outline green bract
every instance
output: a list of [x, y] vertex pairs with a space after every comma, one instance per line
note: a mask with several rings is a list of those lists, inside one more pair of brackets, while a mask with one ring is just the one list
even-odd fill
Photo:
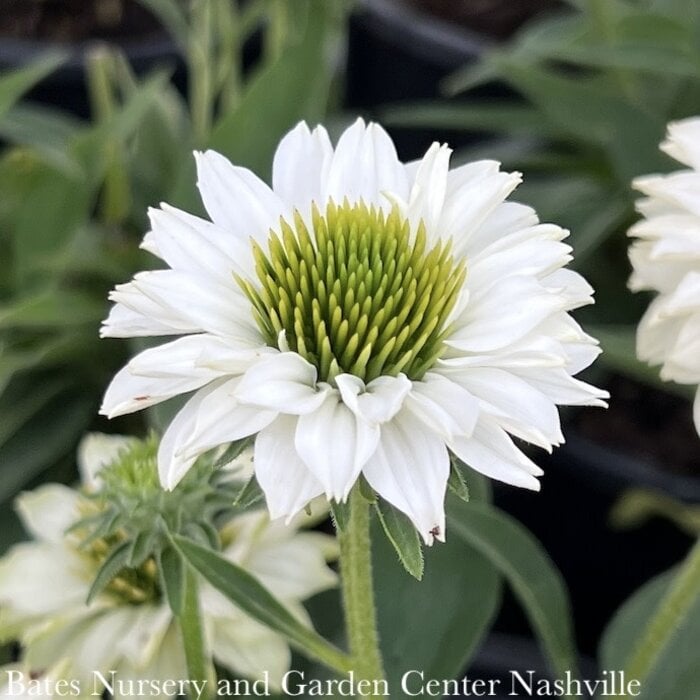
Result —
[[157, 470], [158, 438], [151, 436], [144, 440], [134, 440], [119, 451], [116, 457], [96, 474], [99, 481], [97, 490], [86, 494], [82, 509], [83, 517], [70, 528], [79, 540], [81, 553], [94, 562], [96, 575], [91, 597], [101, 592], [115, 597], [121, 603], [134, 604], [159, 600], [162, 595], [162, 580], [159, 563], [171, 545], [171, 535], [178, 533], [217, 549], [221, 546], [219, 528], [235, 512], [244, 510], [243, 506], [234, 507], [243, 486], [229, 470], [216, 468], [236, 457], [242, 444], [234, 446], [219, 460], [201, 458], [177, 487], [169, 493], [160, 487]]
[[271, 231], [266, 252], [253, 242], [258, 284], [239, 278], [239, 283], [253, 304], [256, 321], [270, 346], [277, 347], [282, 332], [291, 350], [301, 355], [318, 369], [319, 380], [326, 381], [341, 373], [350, 373], [368, 382], [381, 375], [395, 376], [402, 372], [414, 380], [419, 380], [441, 355], [449, 328], [447, 321], [465, 277], [465, 264], [454, 260], [450, 242], [440, 242], [429, 248], [424, 225], [420, 224], [413, 236], [409, 222], [395, 207], [388, 213], [361, 203], [350, 204], [347, 200], [341, 205], [330, 202], [323, 214], [313, 207], [310, 232], [300, 213], [295, 211], [293, 225], [281, 218], [279, 233]]

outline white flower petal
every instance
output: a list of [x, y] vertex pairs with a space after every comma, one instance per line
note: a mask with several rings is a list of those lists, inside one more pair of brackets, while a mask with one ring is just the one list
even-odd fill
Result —
[[446, 146], [435, 142], [430, 147], [418, 166], [412, 186], [408, 203], [408, 217], [414, 229], [422, 222], [425, 224], [429, 239], [442, 234], [439, 224], [446, 193], [450, 157], [452, 150]]
[[242, 267], [238, 261], [250, 258], [250, 247], [247, 240], [234, 236], [205, 220], [190, 216], [174, 208], [163, 205], [162, 209], [150, 209], [149, 213], [152, 229], [147, 236], [142, 247], [150, 248], [173, 269], [200, 275], [211, 275], [218, 283], [226, 285], [231, 282], [234, 273], [243, 276], [252, 271], [250, 266]]
[[391, 194], [405, 200], [408, 194], [408, 180], [403, 165], [399, 162], [393, 142], [384, 129], [375, 123], [365, 124], [363, 119], [359, 119], [341, 135], [335, 150], [328, 173], [326, 185], [326, 196], [340, 205], [346, 198], [351, 204], [361, 201], [368, 205], [387, 207], [389, 203], [385, 195]]
[[333, 149], [327, 132], [323, 126], [317, 126], [312, 132], [305, 122], [301, 122], [283, 137], [275, 153], [272, 172], [273, 191], [286, 202], [303, 211], [314, 201], [321, 208], [325, 203], [322, 195], [333, 155]]
[[134, 357], [126, 366], [132, 375], [160, 379], [173, 379], [185, 376], [202, 379], [202, 383], [219, 377], [226, 372], [201, 366], [198, 361], [206, 353], [213, 355], [223, 352], [230, 351], [230, 345], [220, 338], [206, 334], [193, 334], [143, 351]]
[[468, 436], [472, 433], [479, 415], [479, 404], [475, 397], [458, 384], [439, 374], [427, 373], [423, 381], [413, 383], [412, 389], [406, 400], [406, 407], [427, 426], [447, 440], [455, 435]]
[[405, 410], [397, 414], [391, 422], [382, 425], [380, 442], [374, 454], [364, 467], [363, 472], [370, 486], [382, 497], [409, 517], [427, 544], [432, 544], [434, 539], [444, 542], [445, 530], [444, 499], [450, 468], [449, 456], [442, 439], [431, 431], [409, 411]]
[[85, 614], [84, 618], [66, 626], [56, 625], [43, 631], [39, 637], [33, 640], [26, 653], [26, 660], [33, 668], [47, 668], [64, 658], [71, 663], [66, 670], [67, 677], [78, 679], [87, 688], [91, 688], [95, 670], [107, 672], [114, 667], [119, 657], [115, 641], [123, 637], [133, 625], [134, 618], [138, 615], [136, 606], [122, 606], [96, 612], [91, 615]]
[[469, 243], [471, 237], [477, 233], [479, 229], [493, 212], [503, 203], [506, 198], [520, 183], [522, 179], [520, 173], [509, 173], [497, 172], [477, 182], [470, 181], [446, 198], [444, 208], [441, 213], [440, 226], [441, 234], [452, 239], [455, 245], [455, 252], [459, 255], [466, 255], [471, 247]]
[[246, 437], [273, 421], [277, 413], [241, 405], [234, 395], [238, 380], [233, 380], [213, 382], [195, 394], [176, 415], [164, 434], [159, 447], [158, 462], [160, 481], [164, 488], [172, 490], [192, 466], [199, 455], [214, 447]]
[[34, 542], [15, 545], [0, 561], [0, 608], [7, 607], [17, 613], [39, 617], [56, 612], [61, 612], [73, 606], [83, 606], [91, 583], [89, 566], [83, 562], [79, 556], [64, 548], [48, 542]]
[[327, 393], [325, 400], [318, 409], [299, 418], [295, 435], [295, 446], [298, 454], [310, 470], [323, 485], [327, 497], [340, 501], [345, 501], [363, 466], [373, 453], [379, 441], [379, 428], [356, 416], [342, 401], [337, 391]]
[[357, 416], [371, 423], [380, 424], [391, 420], [400, 410], [406, 397], [410, 391], [412, 385], [409, 379], [401, 373], [397, 377], [381, 376], [366, 384], [360, 379], [350, 374], [341, 374], [336, 377], [335, 381], [344, 402]]
[[289, 520], [307, 505], [311, 500], [325, 492], [323, 487], [297, 454], [294, 443], [298, 419], [291, 416], [279, 416], [275, 421], [261, 431], [255, 440], [254, 465], [257, 480], [265, 495], [271, 518], [285, 517]]
[[66, 531], [71, 526], [81, 517], [79, 505], [80, 496], [76, 491], [60, 484], [45, 484], [34, 490], [21, 493], [15, 501], [16, 508], [24, 526], [31, 535], [37, 539], [56, 544], [61, 543], [64, 539]]
[[560, 297], [564, 299], [566, 304], [565, 308], [568, 311], [593, 303], [593, 288], [580, 274], [573, 270], [567, 269], [559, 269], [551, 273], [541, 279], [543, 286], [551, 291], [556, 292]]
[[696, 216], [700, 216], [700, 200], [697, 194], [700, 189], [700, 173], [693, 171], [678, 171], [667, 175], [661, 176], [654, 175], [638, 178], [633, 183], [634, 187], [646, 195], [660, 200], [665, 203], [679, 208]]
[[549, 316], [563, 309], [567, 302], [557, 294], [547, 290], [531, 277], [519, 276], [512, 276], [493, 285], [486, 291], [471, 298], [463, 313], [455, 322], [456, 330], [445, 342], [462, 351], [474, 352], [493, 351], [504, 347], [519, 340]]
[[145, 294], [133, 281], [125, 284], [119, 285], [109, 294], [110, 300], [117, 302], [112, 309], [101, 330], [102, 336], [123, 337], [129, 328], [133, 327], [138, 331], [138, 335], [147, 335], [150, 329], [157, 330], [153, 335], [174, 335], [201, 331], [200, 326], [182, 315], [180, 311], [153, 299]]
[[229, 285], [221, 284], [208, 276], [173, 270], [159, 270], [138, 273], [129, 286], [118, 287], [109, 295], [112, 300], [123, 303], [140, 313], [153, 315], [159, 320], [163, 318], [170, 322], [174, 320], [189, 328], [195, 327], [201, 330], [246, 342], [252, 347], [263, 344], [263, 339], [250, 313], [251, 304], [232, 279]]
[[477, 425], [471, 438], [454, 438], [449, 444], [450, 448], [460, 460], [473, 469], [491, 478], [516, 486], [538, 491], [541, 485], [536, 477], [544, 473], [517, 448], [504, 430], [485, 418]]
[[[111, 308], [108, 317], [104, 320], [100, 330], [100, 337], [128, 338], [133, 337], [171, 335], [196, 331], [197, 327], [193, 324], [183, 324], [171, 325], [163, 320], [157, 320], [146, 314], [136, 311], [121, 303], [116, 303]], [[151, 301], [151, 306], [155, 309], [155, 313], [159, 313], [156, 307]]]
[[553, 272], [571, 260], [571, 248], [561, 242], [567, 233], [562, 229], [551, 225], [536, 225], [502, 237], [468, 260], [469, 286], [474, 289], [486, 289], [503, 278], [510, 276], [528, 274], [539, 278]]
[[496, 207], [476, 230], [468, 236], [468, 255], [473, 257], [489, 245], [505, 236], [536, 225], [539, 220], [535, 212], [532, 208], [516, 202], [506, 201]]
[[284, 675], [289, 669], [291, 662], [291, 654], [287, 643], [276, 633], [248, 617], [239, 616], [233, 620], [225, 618], [213, 621], [212, 638], [212, 648], [214, 656], [217, 661], [243, 677], [255, 680], [268, 676], [271, 689], [279, 689]]
[[672, 157], [696, 170], [700, 170], [700, 118], [696, 117], [668, 124], [668, 139], [661, 145], [661, 149]]
[[291, 352], [285, 352], [265, 356], [253, 365], [243, 376], [236, 390], [236, 396], [241, 402], [283, 413], [299, 415], [315, 411], [323, 402], [329, 389], [327, 385], [316, 385], [317, 369], [298, 354]]
[[285, 527], [286, 537], [280, 541], [262, 542], [253, 547], [245, 562], [246, 568], [271, 592], [279, 599], [285, 601], [306, 599], [320, 592], [336, 586], [338, 582], [338, 576], [326, 565], [325, 550], [329, 548], [338, 549], [335, 539], [318, 532], [299, 532], [292, 537], [288, 536], [291, 528]]
[[106, 391], [100, 411], [101, 414], [111, 418], [143, 409], [174, 397], [197, 389], [209, 381], [209, 377], [195, 376], [177, 376], [165, 378], [144, 377], [133, 375], [127, 366], [116, 374]]
[[154, 657], [159, 651], [173, 619], [172, 613], [168, 605], [164, 604], [156, 605], [144, 604], [135, 607], [135, 616], [131, 625], [123, 635], [115, 641], [118, 652], [128, 664], [132, 665], [139, 669], [143, 669], [152, 663]]
[[609, 393], [570, 376], [564, 368], [543, 368], [533, 367], [525, 369], [513, 369], [513, 372], [520, 376], [535, 389], [539, 391], [558, 405], [579, 406], [592, 406], [607, 407], [606, 399], [610, 398]]
[[269, 229], [277, 226], [280, 216], [285, 216], [288, 212], [283, 202], [267, 185], [248, 169], [235, 166], [223, 156], [213, 151], [195, 154], [197, 166], [198, 184], [203, 203], [213, 222], [222, 228], [246, 240], [252, 238], [260, 242], [266, 238]]
[[520, 438], [544, 448], [550, 450], [552, 445], [557, 445], [563, 442], [558, 412], [555, 404], [549, 397], [536, 389], [528, 382], [510, 372], [495, 368], [474, 367], [464, 371], [455, 370], [445, 373], [454, 381], [458, 383], [479, 400], [482, 410], [492, 416], [495, 422]]

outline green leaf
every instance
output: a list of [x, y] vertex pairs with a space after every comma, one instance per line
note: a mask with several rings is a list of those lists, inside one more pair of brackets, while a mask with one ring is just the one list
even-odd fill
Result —
[[124, 541], [113, 549], [100, 568], [91, 586], [85, 603], [89, 605], [111, 582], [127, 564], [132, 543], [128, 541]]
[[463, 475], [461, 462], [456, 458], [452, 458], [451, 462], [450, 473], [448, 480], [448, 488], [461, 500], [466, 503], [470, 501], [470, 492]]
[[274, 63], [264, 66], [247, 84], [240, 103], [237, 108], [224, 114], [214, 128], [209, 146], [231, 157], [237, 164], [249, 167], [263, 177], [269, 174], [273, 153], [282, 135], [302, 119], [317, 121], [324, 116], [335, 63], [327, 55], [334, 37], [335, 5], [327, 0], [296, 0], [295, 16], [305, 19], [304, 31], [282, 54]]
[[45, 339], [41, 339], [29, 346], [21, 345], [3, 348], [0, 354], [0, 381], [7, 381], [17, 374], [40, 367], [43, 369], [61, 363], [67, 358], [80, 355], [80, 351], [85, 345], [85, 336], [77, 333], [64, 333], [54, 336], [49, 336]]
[[373, 504], [377, 503], [378, 498], [376, 493], [369, 484], [363, 476], [360, 476], [358, 482], [359, 489], [361, 494], [366, 502], [373, 505]]
[[184, 606], [185, 594], [185, 564], [181, 555], [173, 547], [166, 547], [159, 555], [159, 566], [161, 582], [167, 600], [171, 610], [175, 616], [179, 616], [182, 612]]
[[407, 572], [419, 581], [423, 578], [424, 566], [423, 554], [420, 540], [415, 527], [406, 516], [381, 498], [376, 504], [376, 510], [385, 533], [395, 550], [401, 563]]
[[463, 482], [469, 493], [469, 502], [476, 501], [491, 503], [492, 499], [492, 489], [490, 479], [472, 469], [459, 460], [456, 456], [452, 455], [452, 464], [459, 469]]
[[91, 545], [97, 541], [108, 537], [114, 535], [122, 524], [124, 519], [119, 511], [114, 508], [110, 507], [102, 513], [100, 518], [91, 523], [82, 520], [73, 524], [69, 530], [71, 531], [80, 529], [81, 525], [88, 529], [88, 533], [80, 542], [80, 549], [86, 551]]
[[11, 230], [14, 246], [15, 276], [20, 287], [32, 288], [45, 283], [45, 276], [37, 272], [37, 263], [57, 254], [79, 227], [88, 221], [98, 183], [88, 183], [81, 178], [66, 175], [40, 163], [26, 181], [26, 197], [31, 198], [32, 206], [22, 206], [14, 213]]
[[[178, 617], [187, 666], [187, 675], [190, 680], [197, 681], [206, 685], [215, 682], [212, 657], [207, 651], [207, 645], [199, 592], [199, 587], [196, 573], [190, 569], [186, 571], [184, 585], [185, 589], [183, 607]], [[205, 700], [214, 696], [209, 691], [205, 696]]]
[[344, 503], [335, 501], [330, 501], [330, 507], [332, 519], [335, 527], [337, 531], [343, 531], [346, 529], [349, 519], [349, 506], [347, 502]]
[[47, 52], [44, 56], [24, 67], [5, 74], [0, 79], [0, 120], [19, 99], [37, 83], [56, 69], [65, 59], [64, 52]]
[[314, 631], [303, 624], [253, 576], [243, 569], [215, 552], [181, 536], [174, 536], [173, 540], [178, 550], [192, 567], [202, 575], [209, 583], [238, 607], [254, 619], [284, 636], [292, 645], [310, 657], [321, 661], [339, 669], [349, 670], [349, 660], [345, 654], [331, 645]]
[[[695, 581], [693, 595], [686, 599], [685, 603], [673, 611], [677, 622], [664, 634], [657, 635], [655, 643], [657, 657], [642, 680], [639, 698], [643, 700], [684, 700], [694, 697], [700, 685], [700, 666], [697, 662], [697, 650], [700, 646], [700, 587]], [[677, 584], [680, 567], [660, 575], [646, 584], [621, 606], [604, 633], [600, 651], [601, 668], [628, 669], [630, 660], [639, 644], [647, 635], [651, 620], [656, 617], [659, 607]]]
[[576, 654], [572, 628], [570, 603], [563, 578], [537, 540], [513, 518], [486, 504], [473, 502], [468, 505], [450, 498], [447, 531], [475, 548], [493, 564], [506, 578], [524, 608], [549, 660], [553, 672], [559, 677], [570, 671], [576, 674]]
[[42, 292], [25, 297], [12, 303], [0, 305], [0, 330], [6, 330], [10, 328], [29, 328], [33, 329], [82, 325], [88, 323], [97, 323], [104, 317], [105, 309], [105, 302], [83, 292], [64, 290], [41, 291]]
[[255, 477], [253, 475], [241, 489], [235, 498], [234, 505], [241, 508], [246, 509], [260, 502], [264, 499], [264, 495]]
[[497, 611], [501, 597], [501, 579], [493, 565], [477, 550], [448, 529], [446, 542], [425, 549], [424, 575], [421, 582], [407, 575], [402, 565], [397, 561], [393, 547], [383, 533], [379, 524], [375, 522], [372, 534], [374, 579], [380, 640], [387, 678], [394, 698], [406, 698], [401, 691], [401, 677], [407, 670], [418, 669], [424, 671], [426, 680], [458, 678], [482, 640]]
[[4, 444], [11, 437], [23, 426], [27, 424], [37, 412], [51, 402], [64, 390], [68, 387], [70, 381], [63, 378], [57, 378], [43, 383], [39, 386], [33, 387], [28, 392], [26, 383], [15, 386], [11, 385], [0, 395], [0, 445]]
[[[226, 466], [240, 456], [244, 450], [252, 444], [251, 440], [245, 437], [244, 439], [232, 442], [216, 460], [213, 466], [213, 470], [219, 470]], [[225, 472], [220, 472], [221, 476], [225, 474]]]
[[128, 556], [127, 563], [129, 567], [135, 568], [140, 566], [152, 553], [158, 534], [155, 530], [140, 532], [132, 541]]
[[12, 497], [28, 483], [61, 458], [73, 452], [80, 436], [85, 430], [95, 411], [92, 400], [82, 397], [62, 394], [45, 405], [32, 420], [21, 428], [5, 443], [0, 447], [0, 503]]
[[33, 150], [48, 164], [54, 167], [66, 175], [75, 177], [82, 175], [82, 166], [68, 146], [77, 135], [81, 126], [79, 122], [59, 112], [42, 107], [18, 104], [11, 108], [0, 121], [0, 136], [10, 144], [21, 145]]

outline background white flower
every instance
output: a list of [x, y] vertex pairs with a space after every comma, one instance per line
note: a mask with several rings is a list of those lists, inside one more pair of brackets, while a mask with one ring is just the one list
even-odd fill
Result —
[[[700, 385], [700, 117], [669, 124], [667, 140], [661, 144], [662, 150], [689, 167], [669, 174], [648, 176], [636, 179], [633, 186], [647, 196], [636, 205], [645, 218], [630, 228], [629, 235], [638, 239], [630, 246], [629, 254], [634, 270], [629, 283], [632, 290], [651, 290], [659, 293], [651, 303], [639, 325], [637, 335], [637, 351], [639, 358], [652, 364], [661, 364], [661, 378], [684, 384]], [[695, 395], [694, 418], [696, 428], [700, 434], [700, 387]]]
[[[124, 575], [112, 583], [88, 607], [85, 600], [100, 563], [96, 546], [81, 551], [79, 535], [63, 533], [85, 513], [85, 497], [77, 491], [58, 484], [46, 484], [17, 498], [17, 509], [32, 541], [16, 545], [0, 561], [0, 641], [18, 639], [23, 647], [22, 667], [80, 681], [83, 687], [92, 687], [93, 672], [116, 670], [120, 679], [186, 680], [186, 666], [179, 632], [167, 603], [161, 598], [155, 564], [148, 560], [137, 577]], [[291, 529], [270, 521], [266, 511], [254, 511], [235, 517], [222, 529], [223, 555], [252, 573], [302, 620], [309, 620], [301, 601], [336, 584], [336, 574], [326, 566], [326, 560], [335, 556], [335, 539], [319, 533], [298, 531], [303, 519], [299, 518]], [[273, 686], [289, 668], [290, 652], [286, 641], [243, 613], [210, 586], [201, 584], [201, 602], [208, 644], [216, 661], [243, 676], [257, 678], [267, 671]], [[99, 469], [108, 464], [131, 439], [114, 436], [90, 436], [81, 446], [81, 471], [87, 484], [95, 483]]]
[[540, 223], [532, 208], [504, 201], [520, 181], [520, 174], [500, 172], [498, 162], [480, 161], [449, 170], [450, 149], [435, 143], [418, 163], [400, 163], [391, 140], [381, 127], [359, 120], [342, 134], [334, 150], [325, 130], [300, 124], [282, 140], [275, 154], [271, 189], [251, 172], [212, 152], [197, 154], [199, 190], [212, 223], [167, 206], [150, 212], [152, 228], [142, 245], [169, 264], [170, 269], [141, 273], [110, 295], [116, 303], [102, 329], [105, 336], [183, 335], [178, 339], [140, 353], [113, 379], [101, 410], [110, 417], [132, 412], [189, 391], [196, 391], [165, 432], [159, 455], [160, 480], [169, 489], [179, 482], [201, 452], [255, 433], [255, 469], [272, 517], [292, 516], [319, 494], [343, 501], [361, 473], [380, 495], [409, 516], [427, 543], [444, 538], [444, 497], [450, 466], [448, 449], [475, 470], [511, 484], [538, 490], [541, 471], [513, 442], [512, 436], [549, 450], [563, 441], [557, 405], [602, 405], [607, 394], [572, 377], [597, 357], [598, 345], [567, 313], [592, 301], [590, 286], [576, 273], [563, 268], [572, 259], [561, 227]]

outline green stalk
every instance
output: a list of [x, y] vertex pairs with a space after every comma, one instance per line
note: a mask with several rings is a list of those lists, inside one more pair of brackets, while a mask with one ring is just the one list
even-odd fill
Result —
[[181, 613], [178, 619], [181, 630], [189, 680], [203, 682], [205, 688], [200, 700], [209, 700], [213, 697], [212, 688], [216, 686], [212, 661], [207, 651], [199, 600], [197, 574], [188, 565], [186, 569], [184, 602]]
[[197, 146], [202, 147], [206, 145], [210, 133], [213, 116], [214, 89], [212, 72], [213, 68], [213, 34], [212, 7], [209, 0], [198, 0], [192, 4], [191, 13], [191, 34], [188, 50], [189, 71], [191, 79], [190, 92], [190, 109], [194, 139]]
[[241, 48], [244, 41], [240, 31], [241, 15], [237, 3], [226, 0], [218, 0], [216, 7], [216, 26], [218, 53], [216, 59], [217, 69], [215, 95], [219, 95], [221, 113], [226, 114], [235, 109], [240, 99], [242, 83], [241, 76]]
[[627, 677], [643, 682], [654, 668], [672, 637], [688, 614], [700, 594], [700, 538], [689, 553], [653, 616], [650, 620], [625, 669], [625, 673]]
[[[104, 147], [108, 164], [105, 172], [104, 185], [100, 201], [100, 219], [107, 224], [121, 224], [129, 214], [131, 200], [128, 176], [124, 165], [119, 141], [108, 137]], [[107, 50], [100, 47], [89, 53], [87, 65], [87, 82], [93, 119], [101, 125], [109, 124], [116, 111], [115, 98], [113, 88], [113, 73], [115, 65], [114, 56]]]
[[281, 55], [285, 45], [288, 32], [289, 23], [288, 8], [288, 0], [270, 0], [269, 13], [269, 25], [265, 37], [265, 47], [266, 59], [270, 62], [277, 60]]
[[[593, 21], [595, 27], [604, 41], [609, 47], [613, 48], [615, 44], [615, 31], [614, 20], [611, 16], [610, 11], [610, 4], [609, 0], [588, 0], [588, 11]], [[629, 101], [636, 102], [637, 91], [634, 78], [631, 72], [622, 68], [614, 68], [612, 71], [623, 93]]]
[[379, 681], [385, 679], [379, 643], [372, 577], [370, 526], [370, 507], [360, 491], [359, 485], [355, 485], [349, 497], [349, 517], [343, 528], [338, 529], [343, 602], [350, 653], [354, 662], [354, 670], [359, 680]]

